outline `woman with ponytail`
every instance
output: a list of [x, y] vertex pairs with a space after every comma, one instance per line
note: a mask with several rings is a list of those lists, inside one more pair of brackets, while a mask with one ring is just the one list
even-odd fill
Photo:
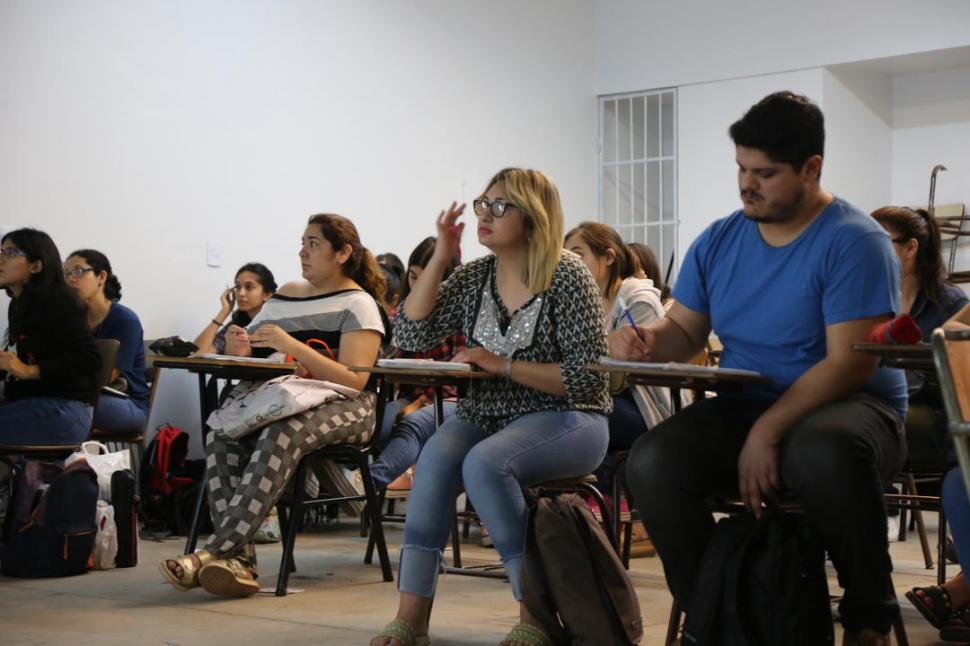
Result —
[[[934, 329], [941, 326], [968, 303], [967, 295], [958, 287], [947, 282], [941, 255], [941, 240], [937, 221], [924, 210], [886, 205], [871, 214], [890, 235], [901, 266], [901, 314], [909, 313], [923, 331], [923, 342], [929, 342]], [[934, 377], [907, 370], [909, 401], [905, 426], [908, 461], [938, 465], [955, 462], [952, 443], [948, 436], [946, 417], [943, 412], [941, 396]], [[916, 587], [905, 594], [912, 604], [939, 629], [952, 616], [957, 625], [963, 623], [964, 636], [970, 635], [970, 617], [959, 611], [970, 605], [970, 591], [962, 574], [940, 586]], [[928, 491], [920, 484], [920, 494], [937, 495], [936, 491]]]
[[[245, 329], [233, 324], [226, 333], [226, 355], [266, 357], [274, 351], [293, 356], [306, 375], [361, 391], [355, 399], [337, 399], [274, 423], [236, 440], [214, 430], [206, 436], [206, 480], [214, 532], [198, 552], [161, 561], [160, 572], [172, 586], [182, 592], [200, 586], [212, 594], [242, 597], [257, 593], [256, 558], [253, 540], [263, 520], [284, 489], [303, 453], [334, 443], [366, 442], [374, 431], [376, 394], [369, 387], [369, 374], [349, 371], [350, 366], [374, 365], [385, 329], [381, 306], [385, 288], [384, 278], [372, 254], [362, 246], [353, 222], [337, 214], [312, 215], [303, 234], [299, 254], [303, 279], [283, 285]], [[325, 348], [305, 344], [312, 339], [323, 341]]]
[[120, 343], [115, 367], [108, 382], [125, 395], [102, 393], [94, 413], [94, 426], [105, 431], [135, 435], [143, 431], [149, 412], [149, 388], [146, 380], [145, 357], [142, 326], [136, 313], [120, 303], [121, 285], [107, 257], [101, 252], [91, 249], [83, 249], [71, 253], [64, 264], [64, 276], [68, 285], [74, 289], [86, 307], [87, 324], [96, 339], [117, 339]]

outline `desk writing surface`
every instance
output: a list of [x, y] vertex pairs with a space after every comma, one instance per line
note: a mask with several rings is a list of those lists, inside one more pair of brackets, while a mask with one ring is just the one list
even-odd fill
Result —
[[934, 362], [932, 354], [932, 346], [926, 343], [906, 344], [855, 343], [851, 345], [853, 350], [881, 357], [884, 366], [898, 368], [918, 370], [934, 370]]
[[199, 372], [215, 374], [220, 373], [242, 373], [265, 377], [294, 373], [299, 366], [293, 363], [270, 362], [248, 358], [235, 357], [231, 359], [208, 357], [175, 357], [155, 356], [151, 359], [153, 367], [161, 368], [180, 369], [192, 372]]
[[731, 386], [756, 383], [767, 384], [771, 382], [769, 378], [751, 371], [726, 369], [691, 365], [646, 363], [636, 362], [623, 362], [611, 360], [585, 366], [590, 370], [600, 372], [615, 372], [624, 374], [629, 382], [638, 384], [687, 388], [703, 388], [710, 389], [718, 385]]
[[356, 366], [348, 368], [355, 372], [368, 372], [372, 374], [384, 376], [389, 382], [422, 385], [447, 385], [462, 382], [468, 380], [480, 380], [496, 378], [495, 375], [479, 370], [460, 371], [456, 370], [436, 370], [432, 367], [416, 368], [369, 366]]

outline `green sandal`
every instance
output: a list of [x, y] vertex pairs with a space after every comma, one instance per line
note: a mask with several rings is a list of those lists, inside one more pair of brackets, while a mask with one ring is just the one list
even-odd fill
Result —
[[384, 627], [380, 633], [373, 638], [386, 637], [398, 640], [402, 646], [430, 646], [430, 639], [428, 635], [415, 635], [414, 630], [408, 623], [401, 619], [395, 619]]
[[519, 623], [507, 634], [503, 641], [524, 644], [527, 646], [554, 646], [551, 638], [543, 631], [537, 627], [526, 623]]

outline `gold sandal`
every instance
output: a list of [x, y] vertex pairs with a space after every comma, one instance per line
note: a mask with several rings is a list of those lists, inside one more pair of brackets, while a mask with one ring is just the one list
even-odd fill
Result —
[[259, 591], [260, 587], [256, 580], [255, 572], [245, 563], [237, 558], [216, 560], [206, 565], [200, 570], [198, 579], [202, 587], [208, 592], [215, 595], [241, 597], [249, 596]]
[[[188, 591], [199, 586], [199, 572], [208, 564], [215, 560], [215, 555], [207, 551], [203, 550], [192, 554], [184, 555], [169, 559], [162, 560], [159, 565], [159, 569], [166, 581], [179, 591]], [[171, 562], [175, 562], [182, 570], [182, 576], [178, 575], [167, 565]]]

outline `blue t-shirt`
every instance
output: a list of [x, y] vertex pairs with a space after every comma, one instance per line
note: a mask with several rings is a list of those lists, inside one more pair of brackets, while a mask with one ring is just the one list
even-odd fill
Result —
[[127, 393], [137, 406], [147, 412], [149, 408], [149, 395], [150, 391], [145, 378], [145, 356], [143, 340], [143, 329], [138, 317], [132, 310], [117, 302], [113, 302], [106, 317], [94, 331], [95, 339], [118, 339], [120, 346], [115, 366], [127, 383]]
[[[874, 219], [837, 197], [795, 240], [781, 247], [772, 247], [763, 241], [756, 223], [746, 218], [742, 210], [712, 224], [696, 239], [687, 252], [672, 296], [685, 307], [710, 317], [712, 327], [724, 346], [721, 362], [722, 367], [755, 370], [772, 379], [772, 384], [745, 387], [742, 396], [776, 399], [805, 372], [826, 356], [826, 326], [868, 317], [893, 314], [899, 311], [899, 264], [887, 233]], [[906, 383], [902, 370], [879, 367], [863, 390], [878, 397], [904, 418], [907, 405]]]

